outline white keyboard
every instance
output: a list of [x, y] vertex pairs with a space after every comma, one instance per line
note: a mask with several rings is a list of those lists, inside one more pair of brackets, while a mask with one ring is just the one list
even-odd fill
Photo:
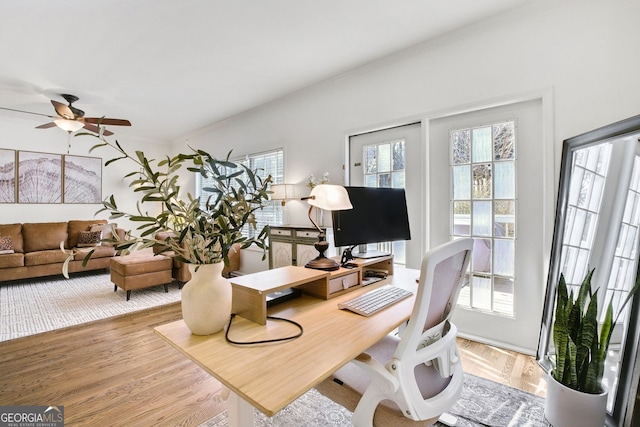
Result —
[[338, 304], [338, 308], [345, 309], [364, 316], [368, 317], [391, 305], [411, 296], [413, 293], [407, 290], [390, 285], [386, 285], [370, 291], [351, 299]]

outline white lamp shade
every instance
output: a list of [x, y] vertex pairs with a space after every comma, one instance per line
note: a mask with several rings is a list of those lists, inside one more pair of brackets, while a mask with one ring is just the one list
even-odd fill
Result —
[[82, 122], [74, 120], [62, 119], [55, 119], [54, 122], [57, 126], [64, 130], [68, 132], [73, 132], [78, 130], [84, 127], [84, 125]]
[[311, 191], [308, 201], [309, 204], [318, 208], [330, 211], [341, 210], [347, 210], [353, 208], [346, 190], [343, 186], [326, 184], [322, 184], [314, 187]]
[[272, 191], [271, 200], [288, 200], [294, 198], [294, 186], [290, 184], [271, 184], [270, 190]]

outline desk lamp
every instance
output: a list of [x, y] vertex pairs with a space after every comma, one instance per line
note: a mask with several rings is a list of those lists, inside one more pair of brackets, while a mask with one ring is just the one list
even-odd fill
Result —
[[322, 184], [314, 187], [308, 197], [302, 198], [302, 200], [307, 200], [310, 206], [308, 214], [310, 220], [320, 233], [318, 242], [313, 245], [319, 252], [319, 256], [314, 259], [309, 261], [304, 267], [308, 268], [331, 271], [339, 269], [339, 264], [333, 260], [326, 257], [323, 253], [328, 249], [329, 244], [326, 240], [326, 235], [324, 231], [312, 218], [312, 211], [314, 207], [330, 211], [351, 209], [353, 208], [346, 190], [343, 186], [326, 184]]

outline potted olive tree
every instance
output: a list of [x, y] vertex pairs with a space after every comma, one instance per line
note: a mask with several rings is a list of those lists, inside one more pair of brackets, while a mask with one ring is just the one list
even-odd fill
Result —
[[614, 327], [625, 306], [639, 288], [640, 281], [637, 282], [624, 301], [614, 319], [612, 297], [607, 305], [598, 331], [600, 313], [598, 309], [598, 290], [592, 291], [591, 282], [595, 269], [591, 269], [585, 277], [576, 296], [572, 290], [568, 293], [564, 274], [560, 275], [556, 296], [556, 303], [553, 327], [553, 341], [555, 349], [555, 363], [547, 383], [547, 395], [545, 407], [545, 416], [548, 422], [556, 427], [585, 427], [592, 426], [603, 427], [606, 415], [607, 393], [602, 384], [606, 357]]
[[[105, 167], [117, 161], [131, 161], [133, 168], [125, 177], [129, 179], [132, 191], [140, 195], [136, 212], [126, 212], [119, 208], [115, 196], [111, 195], [102, 202], [103, 206], [98, 212], [109, 211], [111, 219], [126, 218], [139, 225], [136, 232], [128, 233], [124, 240], [110, 242], [120, 251], [148, 248], [158, 245], [163, 248], [163, 253], [189, 265], [193, 278], [182, 287], [182, 311], [185, 322], [194, 334], [206, 335], [221, 331], [229, 318], [231, 310], [231, 285], [221, 274], [224, 264], [228, 264], [230, 251], [237, 242], [244, 248], [255, 245], [263, 249], [263, 260], [266, 255], [267, 226], [257, 231], [255, 211], [261, 209], [268, 196], [267, 190], [272, 176], [261, 178], [257, 170], [252, 170], [244, 164], [230, 161], [230, 152], [221, 160], [200, 149], [191, 149], [190, 153], [180, 154], [157, 161], [149, 158], [141, 151], [136, 151], [134, 155], [127, 153], [117, 141], [111, 143], [102, 136], [86, 133], [101, 140], [89, 150], [109, 146], [117, 151], [117, 156], [105, 162]], [[182, 195], [178, 174], [186, 170], [208, 179], [213, 184], [204, 190], [210, 195], [202, 201], [188, 193]], [[162, 211], [153, 216], [143, 210], [143, 205], [150, 202], [161, 203]], [[248, 238], [241, 232], [246, 225], [256, 228], [257, 237]], [[160, 232], [169, 238], [159, 240], [156, 236]]]

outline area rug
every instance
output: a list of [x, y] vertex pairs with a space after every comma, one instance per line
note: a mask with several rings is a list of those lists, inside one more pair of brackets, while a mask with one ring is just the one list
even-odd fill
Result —
[[132, 291], [130, 300], [126, 302], [126, 292], [121, 289], [114, 293], [114, 286], [110, 279], [110, 273], [100, 272], [87, 272], [73, 274], [70, 279], [58, 276], [12, 282], [0, 286], [0, 341], [4, 341], [132, 312], [175, 302], [181, 300], [177, 282], [169, 285], [169, 292], [165, 293], [163, 286], [159, 286]]
[[[544, 417], [544, 398], [507, 386], [466, 373], [462, 396], [449, 412], [458, 418], [456, 426], [463, 427], [545, 427], [549, 426]], [[255, 425], [261, 427], [300, 427], [351, 426], [351, 412], [327, 398], [314, 389], [312, 389], [272, 417], [267, 417], [257, 410], [255, 414]], [[227, 427], [227, 415], [225, 411], [198, 427]], [[437, 422], [436, 427], [445, 426]]]

